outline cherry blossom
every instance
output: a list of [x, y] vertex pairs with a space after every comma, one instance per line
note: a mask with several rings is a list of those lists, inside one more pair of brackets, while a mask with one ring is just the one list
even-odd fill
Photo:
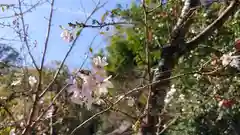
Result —
[[93, 64], [93, 72], [91, 73], [95, 74], [104, 75], [105, 73], [104, 67], [108, 65], [108, 63], [106, 61], [106, 57], [101, 58], [100, 56], [96, 56], [98, 57], [94, 57], [92, 62]]
[[9, 135], [16, 135], [15, 131], [15, 127], [14, 129], [11, 129], [9, 133]]
[[173, 99], [173, 95], [175, 94], [176, 91], [174, 83], [171, 87], [170, 91], [168, 91], [164, 100], [165, 104], [167, 104]]
[[68, 42], [72, 42], [73, 38], [73, 34], [68, 30], [65, 29], [61, 34], [61, 37], [64, 41]]
[[[105, 96], [108, 92], [108, 88], [113, 88], [113, 85], [111, 81], [110, 80], [112, 76], [111, 75], [109, 76], [106, 75], [106, 71], [104, 70], [104, 66], [106, 66], [108, 64], [105, 57], [102, 58], [99, 56], [95, 57], [94, 57], [92, 62], [93, 66], [93, 68], [91, 72], [90, 70], [87, 74], [82, 72], [77, 74], [77, 77], [74, 79], [70, 78], [72, 79], [68, 80], [68, 83], [73, 84], [69, 87], [68, 92], [72, 94], [70, 98], [73, 103], [79, 104], [83, 104], [87, 105], [87, 108], [90, 108], [92, 103], [98, 101], [94, 99], [100, 99], [101, 96]], [[76, 78], [78, 78], [82, 81], [80, 82], [78, 82]]]
[[235, 56], [232, 56], [232, 53], [228, 53], [230, 54], [223, 54], [223, 56], [219, 59], [222, 60], [222, 65], [225, 66], [229, 65], [230, 66], [236, 68], [240, 70], [240, 56], [239, 55]]
[[128, 106], [132, 107], [133, 105], [134, 107], [135, 102], [134, 98], [130, 97], [129, 98], [128, 96], [127, 101]]
[[93, 64], [96, 66], [104, 67], [108, 65], [108, 63], [106, 61], [106, 57], [102, 57], [102, 58], [99, 56], [95, 57], [93, 59]]
[[81, 93], [81, 90], [78, 86], [76, 80], [71, 81], [72, 83], [72, 85], [68, 88], [67, 92], [71, 94], [70, 100], [74, 103], [78, 104], [82, 104], [82, 101], [83, 97]]
[[180, 94], [179, 97], [180, 100], [183, 101], [185, 100], [185, 95], [184, 94]]
[[36, 77], [32, 76], [28, 76], [30, 77], [28, 78], [30, 86], [33, 87], [37, 82], [37, 81]]
[[112, 77], [110, 75], [109, 77], [105, 79], [101, 82], [99, 83], [97, 87], [98, 87], [96, 91], [96, 95], [99, 96], [106, 95], [108, 92], [108, 88], [113, 88], [113, 84], [108, 80]]
[[20, 85], [22, 80], [23, 79], [19, 78], [18, 79], [12, 82], [11, 85], [13, 86]]
[[48, 119], [48, 118], [52, 118], [53, 117], [54, 107], [52, 105], [49, 110], [47, 112], [45, 117]]

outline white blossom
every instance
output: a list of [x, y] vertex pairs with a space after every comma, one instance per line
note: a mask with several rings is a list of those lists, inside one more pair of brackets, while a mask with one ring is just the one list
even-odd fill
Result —
[[182, 108], [181, 111], [184, 112], [186, 111], [185, 108]]
[[123, 96], [125, 95], [121, 95], [120, 97], [119, 95], [117, 99], [119, 100], [125, 97]]
[[11, 85], [13, 86], [20, 85], [22, 80], [23, 79], [19, 78], [18, 79], [12, 82]]
[[98, 87], [96, 91], [96, 95], [101, 96], [102, 95], [106, 95], [108, 92], [108, 88], [113, 88], [113, 85], [111, 81], [108, 80], [112, 77], [110, 75], [109, 77], [105, 79], [100, 83], [99, 83]]
[[218, 104], [219, 107], [222, 107], [224, 102], [224, 100], [221, 100]]
[[180, 94], [179, 97], [180, 100], [183, 101], [185, 100], [185, 95], [184, 94]]
[[230, 66], [235, 68], [240, 69], [240, 56], [239, 55], [237, 56], [232, 56], [232, 53], [228, 53], [230, 54], [223, 54], [223, 56], [219, 59], [222, 61], [222, 65], [225, 66], [229, 65]]
[[167, 125], [165, 124], [164, 123], [163, 128], [167, 128]]
[[168, 91], [164, 100], [165, 104], [168, 104], [173, 98], [174, 93], [176, 92], [175, 86], [174, 83], [171, 87], [170, 91]]
[[128, 97], [127, 102], [128, 106], [130, 106], [130, 107], [134, 106], [135, 102], [135, 101], [132, 97]]
[[9, 133], [9, 135], [16, 135], [15, 130], [16, 129], [11, 129]]
[[48, 118], [52, 118], [54, 110], [54, 107], [52, 105], [49, 110], [46, 112], [46, 116], [45, 116], [48, 120]]
[[113, 76], [107, 76], [105, 71], [104, 68], [108, 63], [106, 62], [106, 58], [104, 57], [102, 58], [99, 56], [96, 57], [94, 57], [92, 62], [93, 66], [93, 68], [91, 72], [87, 75], [82, 73], [77, 75], [77, 77], [81, 78], [82, 82], [81, 84], [77, 84], [79, 83], [75, 80], [77, 79], [72, 79], [68, 80], [68, 83], [73, 84], [68, 88], [68, 92], [72, 94], [71, 99], [71, 101], [77, 104], [81, 104], [85, 103], [85, 104], [89, 110], [91, 107], [92, 103], [96, 101], [95, 99], [99, 99], [99, 97], [104, 96], [108, 93], [108, 88], [113, 88], [113, 85], [111, 81], [109, 79]]
[[37, 81], [36, 77], [32, 76], [31, 77], [30, 75], [28, 80], [31, 87], [33, 87], [37, 82]]
[[96, 99], [95, 102], [97, 105], [101, 105], [104, 104], [104, 100], [103, 100], [99, 98], [100, 99]]
[[106, 62], [106, 57], [102, 57], [102, 58], [99, 56], [93, 58], [93, 62], [94, 66], [98, 66], [103, 67], [108, 65], [107, 60]]
[[201, 75], [196, 73], [193, 75], [198, 81], [201, 77]]
[[67, 91], [68, 91], [68, 93], [72, 94], [70, 98], [70, 99], [73, 103], [82, 105], [83, 101], [83, 96], [81, 94], [81, 89], [78, 88], [77, 84], [74, 84], [70, 86]]
[[71, 42], [73, 39], [73, 34], [68, 30], [64, 30], [61, 34], [61, 38], [65, 41], [67, 42]]

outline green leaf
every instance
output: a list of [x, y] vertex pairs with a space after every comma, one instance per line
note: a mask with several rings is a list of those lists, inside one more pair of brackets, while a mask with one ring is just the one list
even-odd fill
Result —
[[64, 30], [63, 29], [65, 28], [61, 25], [59, 25], [60, 29]]
[[1, 7], [3, 12], [5, 11], [3, 10], [5, 10], [3, 6]]
[[92, 54], [93, 50], [90, 46], [89, 50]]
[[81, 32], [81, 29], [76, 32], [76, 36], [79, 36]]
[[147, 98], [145, 94], [143, 92], [139, 98], [139, 102], [143, 104], [146, 104], [147, 102]]
[[101, 23], [103, 23], [106, 19], [106, 18], [109, 14], [109, 12], [105, 12], [101, 18]]

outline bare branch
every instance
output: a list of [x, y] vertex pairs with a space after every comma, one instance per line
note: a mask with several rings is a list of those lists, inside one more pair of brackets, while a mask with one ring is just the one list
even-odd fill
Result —
[[[36, 7], [41, 5], [45, 3], [45, 1], [41, 3], [40, 1], [38, 2], [32, 6], [30, 6], [32, 7], [26, 10], [27, 11], [22, 11], [18, 14], [12, 15], [10, 16], [0, 17], [0, 19], [6, 19], [14, 17], [19, 17], [20, 15], [20, 17], [27, 13], [32, 11], [32, 9], [36, 8]], [[19, 8], [21, 8], [21, 5], [19, 5]]]
[[[23, 35], [24, 33], [23, 38], [28, 51], [28, 55], [29, 54], [34, 65], [37, 71], [38, 70], [39, 72], [39, 69], [35, 60], [31, 52], [27, 37], [26, 26], [25, 28], [25, 23], [24, 19], [21, 5], [21, 1], [19, 0], [18, 0], [20, 13], [20, 18], [22, 23], [23, 31]], [[21, 38], [20, 36], [20, 40], [23, 40]]]
[[[23, 135], [26, 134], [33, 119], [33, 117], [35, 113], [37, 106], [38, 100], [39, 100], [38, 96], [38, 92], [41, 90], [42, 76], [42, 72], [43, 66], [45, 59], [47, 49], [49, 38], [50, 33], [51, 29], [51, 25], [53, 13], [54, 0], [52, 0], [51, 5], [50, 13], [49, 18], [47, 34], [44, 46], [44, 50], [42, 59], [41, 63], [40, 68], [38, 68], [34, 60], [34, 64], [39, 72], [39, 77], [37, 89], [37, 92], [35, 96], [36, 96], [33, 102], [34, 102], [31, 110], [29, 116], [27, 123], [27, 125], [23, 131], [22, 133]], [[20, 10], [21, 8], [21, 4], [20, 0], [19, 0]], [[24, 21], [22, 16], [22, 21], [24, 27]], [[26, 39], [26, 35], [25, 33], [27, 32], [24, 32], [25, 37]], [[32, 55], [31, 52], [30, 51], [28, 52]], [[27, 39], [24, 40], [27, 41]], [[34, 56], [32, 56], [30, 56], [32, 57]]]
[[44, 63], [46, 55], [46, 53], [48, 45], [49, 38], [51, 31], [51, 24], [53, 16], [53, 12], [54, 0], [52, 0], [51, 5], [50, 14], [49, 18], [48, 25], [47, 33], [44, 45], [44, 49], [43, 53], [42, 60], [40, 67], [40, 70], [42, 70]]
[[104, 27], [115, 25], [128, 25], [139, 24], [136, 22], [112, 22], [108, 23], [100, 23], [97, 25], [91, 25], [82, 23], [78, 23], [74, 24], [73, 23], [69, 23], [69, 25], [73, 27], [80, 26], [84, 28], [98, 28], [102, 29]]
[[158, 134], [160, 135], [165, 132], [168, 128], [176, 122], [179, 117], [180, 116], [177, 116], [167, 124]]

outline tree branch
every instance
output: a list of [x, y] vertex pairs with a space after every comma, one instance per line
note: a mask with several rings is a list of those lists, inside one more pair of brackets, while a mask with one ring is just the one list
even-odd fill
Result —
[[[22, 8], [22, 4], [20, 0], [18, 0], [20, 13], [20, 18], [22, 23], [23, 31], [23, 35], [24, 33], [23, 38], [23, 39], [27, 48], [28, 52], [29, 55], [37, 71], [39, 71], [39, 69], [35, 60], [31, 52], [27, 37], [26, 27], [25, 26], [25, 22], [23, 16]], [[20, 37], [21, 42], [22, 40], [21, 35]]]
[[[20, 17], [29, 12], [32, 12], [30, 11], [40, 5], [44, 4], [45, 2], [40, 3], [40, 1], [35, 4], [30, 8], [25, 11], [22, 11], [18, 14], [8, 16], [0, 17], [0, 19], [6, 19], [14, 17], [16, 17], [20, 16]], [[19, 9], [21, 6], [22, 5], [19, 5]]]
[[239, 4], [240, 2], [237, 0], [232, 0], [230, 4], [225, 11], [223, 11], [221, 15], [212, 23], [208, 26], [200, 33], [189, 41], [187, 43], [187, 51], [194, 49], [200, 42], [206, 39], [206, 37], [207, 37], [212, 34], [215, 30], [219, 28], [226, 22], [230, 15], [231, 16], [237, 9], [238, 11]]
[[[37, 89], [33, 103], [33, 105], [30, 112], [26, 127], [24, 129], [22, 133], [22, 135], [24, 135], [28, 132], [30, 125], [33, 120], [34, 115], [37, 109], [38, 100], [41, 99], [38, 96], [39, 91], [41, 90], [42, 76], [42, 72], [43, 66], [45, 59], [46, 52], [48, 44], [49, 37], [51, 28], [51, 24], [53, 13], [54, 0], [52, 0], [51, 3], [50, 15], [48, 16], [50, 16], [48, 24], [48, 27], [47, 34], [44, 46], [44, 50], [42, 59], [41, 63], [40, 68], [38, 68], [36, 67], [39, 72], [39, 76], [37, 88], [35, 89]], [[19, 4], [21, 3], [20, 0], [19, 0]]]

